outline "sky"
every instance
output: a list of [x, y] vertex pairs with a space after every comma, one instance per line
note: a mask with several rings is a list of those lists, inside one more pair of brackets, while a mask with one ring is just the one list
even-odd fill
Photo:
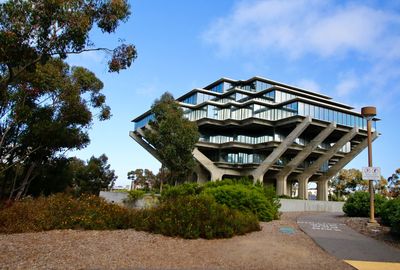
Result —
[[[380, 122], [376, 125], [381, 135], [373, 144], [373, 165], [381, 167], [383, 177], [389, 177], [400, 165], [400, 142], [399, 138], [400, 114], [400, 1], [330, 1], [298, 0], [294, 1], [252, 0], [245, 1], [223, 0], [214, 1], [196, 0], [139, 0], [130, 2], [132, 14], [127, 22], [120, 25], [115, 34], [107, 35], [94, 28], [90, 34], [91, 41], [97, 46], [112, 48], [123, 42], [135, 44], [139, 55], [130, 69], [111, 74], [107, 72], [107, 59], [102, 52], [94, 52], [71, 56], [67, 61], [72, 65], [83, 66], [93, 71], [104, 83], [104, 92], [113, 115], [111, 119], [103, 122], [95, 121], [89, 131], [91, 142], [85, 149], [68, 153], [85, 160], [105, 153], [109, 158], [109, 163], [119, 177], [115, 185], [128, 185], [127, 172], [139, 168], [147, 168], [157, 173], [160, 163], [129, 137], [129, 132], [135, 128], [131, 120], [148, 110], [154, 101], [167, 91], [178, 97], [195, 88], [202, 88], [222, 77], [243, 80], [256, 76], [260, 76], [328, 95], [336, 101], [351, 105], [358, 111], [364, 106], [376, 106]], [[367, 150], [365, 150], [345, 168], [361, 168], [367, 166]]]

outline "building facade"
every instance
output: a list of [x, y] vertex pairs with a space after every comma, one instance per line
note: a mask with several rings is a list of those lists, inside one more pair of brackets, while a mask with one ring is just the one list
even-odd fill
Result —
[[[313, 182], [317, 183], [317, 199], [328, 200], [328, 180], [334, 176], [367, 146], [367, 124], [364, 118], [350, 106], [333, 101], [330, 97], [260, 77], [254, 77], [245, 81], [223, 78], [203, 88], [196, 88], [177, 99], [186, 118], [197, 123], [201, 135], [193, 154], [198, 163], [195, 176], [198, 182], [211, 181], [231, 177], [249, 176], [256, 181], [274, 185], [279, 195], [296, 196], [303, 199], [307, 198], [308, 183]], [[158, 159], [156, 150], [143, 139], [143, 131], [153, 118], [149, 110], [133, 120], [135, 128], [129, 135]], [[377, 119], [373, 119], [373, 139], [377, 139], [376, 124]]]

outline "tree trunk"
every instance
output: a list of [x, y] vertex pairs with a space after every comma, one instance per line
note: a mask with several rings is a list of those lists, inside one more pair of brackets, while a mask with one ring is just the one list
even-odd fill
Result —
[[33, 162], [30, 166], [20, 187], [19, 186], [19, 190], [15, 198], [15, 200], [19, 200], [21, 198], [25, 191], [25, 189], [27, 189], [29, 185], [28, 185], [30, 178], [31, 175], [35, 167], [35, 162]]

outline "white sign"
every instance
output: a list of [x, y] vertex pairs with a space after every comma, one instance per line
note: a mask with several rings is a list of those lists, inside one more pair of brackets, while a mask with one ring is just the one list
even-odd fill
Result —
[[362, 178], [365, 180], [380, 180], [381, 178], [381, 168], [379, 167], [363, 167], [362, 170]]

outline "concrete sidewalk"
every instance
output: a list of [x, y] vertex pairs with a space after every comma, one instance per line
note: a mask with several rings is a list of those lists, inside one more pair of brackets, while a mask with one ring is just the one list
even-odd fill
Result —
[[366, 263], [369, 262], [379, 263], [388, 262], [395, 263], [393, 264], [382, 264], [382, 266], [374, 269], [388, 269], [387, 266], [394, 266], [394, 269], [400, 269], [400, 250], [379, 241], [363, 235], [346, 226], [339, 218], [343, 214], [339, 213], [321, 213], [319, 214], [312, 214], [303, 216], [298, 218], [297, 222], [300, 228], [316, 242], [320, 246], [329, 253], [338, 258], [346, 261], [359, 269], [367, 269], [364, 267], [359, 268], [351, 262], [360, 262], [361, 261]]

